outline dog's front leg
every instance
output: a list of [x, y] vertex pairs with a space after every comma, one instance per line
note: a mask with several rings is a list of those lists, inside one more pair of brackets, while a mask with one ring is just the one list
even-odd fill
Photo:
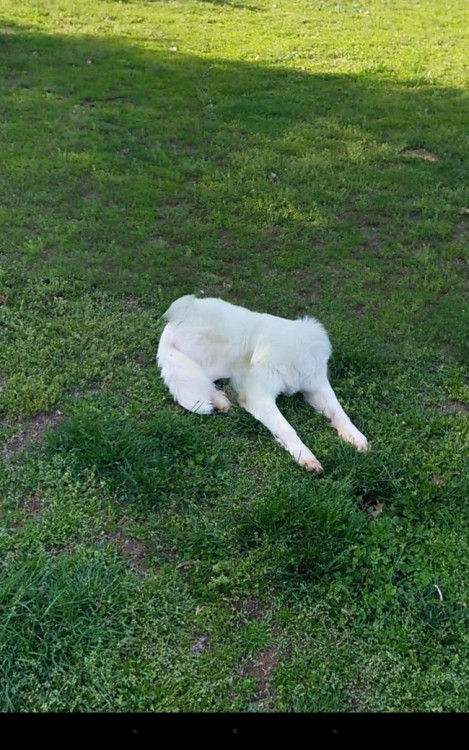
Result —
[[367, 439], [354, 425], [340, 404], [327, 378], [315, 391], [307, 391], [303, 394], [308, 403], [325, 416], [340, 436], [346, 441], [352, 444], [358, 451], [367, 451], [369, 446]]
[[273, 397], [264, 393], [249, 392], [249, 395], [240, 395], [239, 402], [245, 409], [266, 426], [276, 439], [293, 457], [299, 464], [309, 471], [321, 472], [323, 467], [308, 447], [304, 445], [297, 433], [280, 412]]

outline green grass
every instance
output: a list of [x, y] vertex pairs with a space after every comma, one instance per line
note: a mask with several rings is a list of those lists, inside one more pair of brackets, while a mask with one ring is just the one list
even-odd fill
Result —
[[[38, 2], [3, 0], [1, 9], [0, 354], [0, 711], [468, 711], [469, 453], [467, 363], [468, 299], [467, 80], [465, 76], [468, 18], [466, 2], [382, 0], [202, 2]], [[315, 314], [326, 326], [332, 338], [331, 380], [343, 405], [373, 445], [370, 454], [355, 454], [299, 397], [279, 399], [279, 406], [325, 467], [321, 478], [303, 472], [260, 425], [237, 406], [228, 415], [204, 418], [176, 408], [158, 375], [154, 357], [166, 306], [181, 293], [203, 293], [285, 316]]]

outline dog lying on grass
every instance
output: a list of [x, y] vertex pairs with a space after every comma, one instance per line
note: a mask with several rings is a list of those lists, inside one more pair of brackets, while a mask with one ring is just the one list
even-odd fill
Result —
[[267, 427], [279, 443], [308, 471], [322, 471], [321, 464], [276, 406], [276, 398], [281, 393], [289, 395], [300, 392], [314, 409], [324, 415], [342, 438], [360, 451], [368, 450], [368, 440], [353, 424], [339, 403], [327, 377], [327, 363], [331, 353], [330, 341], [322, 324], [310, 317], [292, 320], [250, 311], [217, 298], [198, 299], [191, 294], [176, 300], [163, 315], [167, 322], [158, 346], [157, 360], [164, 380], [176, 402], [190, 411], [202, 414], [228, 411], [231, 405], [227, 395], [214, 384], [216, 380], [229, 378], [237, 394], [240, 405]]

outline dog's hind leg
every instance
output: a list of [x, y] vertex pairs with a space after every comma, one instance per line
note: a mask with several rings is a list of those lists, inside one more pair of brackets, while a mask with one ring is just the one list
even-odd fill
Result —
[[265, 425], [275, 438], [293, 457], [299, 464], [309, 471], [321, 472], [323, 467], [307, 446], [303, 443], [298, 435], [279, 410], [272, 395], [264, 392], [250, 389], [247, 394], [245, 390], [239, 394], [239, 403], [257, 419]]
[[171, 323], [164, 330], [160, 340], [157, 356], [158, 363], [161, 369], [161, 374], [173, 397], [179, 404], [188, 410], [196, 413], [205, 414], [211, 413], [215, 410], [227, 412], [231, 405], [227, 396], [216, 387], [198, 363], [193, 360], [177, 348], [172, 339]]
[[346, 413], [340, 404], [326, 376], [326, 378], [319, 387], [312, 391], [305, 391], [303, 394], [308, 403], [317, 411], [325, 416], [330, 422], [332, 426], [345, 441], [351, 443], [359, 451], [368, 451], [368, 442], [366, 437], [355, 427]]

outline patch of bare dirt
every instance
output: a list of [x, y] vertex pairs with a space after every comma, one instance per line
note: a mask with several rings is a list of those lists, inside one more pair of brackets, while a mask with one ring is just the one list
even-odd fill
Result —
[[[261, 710], [267, 709], [275, 700], [276, 690], [270, 681], [283, 653], [285, 657], [284, 649], [279, 645], [273, 644], [266, 649], [260, 652], [257, 657], [240, 668], [241, 674], [255, 679], [257, 683], [257, 690], [252, 705]], [[237, 621], [259, 621], [266, 620], [271, 610], [270, 606], [255, 597], [250, 597], [236, 604]], [[279, 624], [271, 623], [271, 632], [278, 638], [283, 631]]]
[[[462, 240], [465, 240], [469, 234], [469, 223], [466, 219], [466, 221], [459, 221], [454, 224], [454, 232], [457, 237]], [[466, 261], [463, 261], [464, 265], [466, 265]]]
[[189, 155], [193, 155], [197, 153], [197, 148], [193, 145], [186, 142], [180, 139], [174, 138], [170, 140], [170, 144], [174, 151], [185, 154]]
[[402, 153], [413, 155], [428, 162], [436, 163], [440, 161], [440, 158], [435, 154], [423, 148], [419, 148], [415, 149], [404, 149]]
[[460, 413], [467, 414], [469, 410], [469, 407], [465, 404], [459, 401], [455, 400], [447, 400], [443, 406], [444, 411], [449, 412], [455, 412]]
[[253, 678], [257, 681], [258, 687], [256, 695], [256, 702], [263, 701], [269, 698], [273, 699], [275, 692], [270, 680], [274, 672], [278, 665], [280, 658], [280, 647], [273, 645], [259, 654], [256, 660], [244, 667], [243, 673]]
[[266, 689], [269, 677], [278, 665], [280, 656], [280, 649], [276, 646], [272, 646], [260, 653], [257, 659], [245, 668], [245, 673], [252, 677], [256, 678], [259, 682], [259, 689], [261, 693]]
[[39, 495], [35, 494], [33, 497], [28, 499], [22, 506], [25, 513], [34, 520], [39, 520], [43, 507], [42, 501]]
[[221, 229], [219, 233], [219, 242], [222, 247], [230, 249], [236, 246], [236, 240], [229, 231], [225, 229]]
[[355, 314], [359, 317], [361, 317], [365, 315], [367, 311], [367, 306], [363, 303], [358, 303], [354, 306], [353, 310]]
[[350, 686], [348, 691], [350, 696], [350, 707], [352, 712], [358, 713], [363, 712], [367, 710], [366, 705], [366, 697], [368, 690], [364, 684], [360, 682], [357, 682]]
[[98, 393], [99, 389], [97, 388], [90, 388], [85, 391], [86, 390], [75, 390], [71, 392], [71, 396], [74, 398], [78, 399]]
[[139, 306], [139, 300], [134, 297], [130, 295], [123, 298], [122, 302], [125, 307], [130, 307], [130, 308]]
[[[3, 449], [3, 453], [7, 456], [10, 456], [26, 449], [43, 438], [46, 429], [54, 426], [62, 420], [63, 416], [62, 411], [56, 411], [52, 414], [41, 414], [31, 419], [27, 422], [21, 424], [21, 429], [6, 445]], [[15, 420], [9, 423], [15, 425]]]
[[264, 620], [266, 613], [270, 610], [267, 604], [253, 597], [251, 597], [241, 602], [236, 608], [237, 612], [247, 620]]
[[149, 568], [146, 561], [148, 554], [147, 548], [140, 541], [130, 538], [126, 538], [123, 531], [119, 530], [108, 537], [108, 541], [119, 549], [121, 553], [129, 562], [132, 568], [140, 572], [147, 572]]
[[191, 646], [190, 651], [196, 654], [204, 652], [210, 648], [210, 640], [207, 636], [201, 635], [196, 638]]
[[360, 246], [351, 257], [361, 258], [363, 255], [363, 250], [378, 253], [390, 240], [389, 227], [384, 220], [375, 220], [371, 218], [365, 223], [361, 223], [357, 228], [362, 241]]
[[[164, 203], [162, 207], [165, 209], [166, 213], [171, 213], [177, 211], [183, 210], [190, 213], [189, 203], [183, 199], [172, 198], [168, 198]], [[154, 242], [160, 244], [163, 239], [159, 236], [154, 238]]]

